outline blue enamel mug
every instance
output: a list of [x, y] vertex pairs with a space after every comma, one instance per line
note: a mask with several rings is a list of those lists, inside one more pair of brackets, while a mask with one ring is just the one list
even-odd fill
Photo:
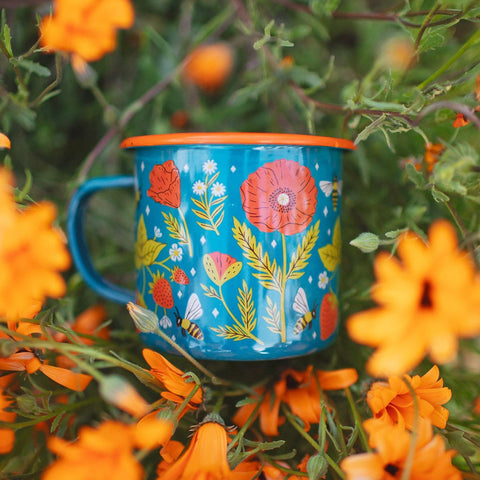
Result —
[[[327, 347], [335, 338], [339, 320], [338, 290], [341, 249], [340, 219], [342, 186], [342, 153], [355, 148], [349, 140], [309, 135], [249, 133], [182, 133], [127, 138], [121, 147], [133, 151], [135, 158], [135, 175], [89, 179], [76, 192], [70, 205], [67, 228], [73, 260], [85, 282], [100, 295], [110, 300], [126, 304], [131, 301], [156, 313], [160, 329], [182, 348], [198, 359], [251, 361], [279, 359], [309, 354]], [[84, 228], [86, 206], [92, 195], [102, 190], [120, 187], [134, 187], [136, 194], [136, 218], [134, 255], [136, 271], [136, 291], [129, 291], [106, 280], [95, 269], [86, 246]], [[151, 348], [169, 353], [178, 353], [156, 333], [140, 333], [143, 342]]]

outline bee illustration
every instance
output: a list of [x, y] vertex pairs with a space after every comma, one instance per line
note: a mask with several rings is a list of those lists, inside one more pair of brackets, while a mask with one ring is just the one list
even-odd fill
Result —
[[335, 174], [333, 181], [319, 181], [320, 188], [326, 197], [332, 196], [332, 203], [334, 211], [338, 210], [337, 209], [338, 203], [338, 197], [342, 192], [342, 184], [343, 184], [342, 180], [338, 180], [338, 178]]
[[306, 295], [304, 289], [300, 287], [297, 292], [294, 299], [293, 307], [294, 311], [302, 315], [297, 321], [294, 327], [293, 334], [300, 334], [306, 327], [311, 328], [313, 319], [316, 318], [316, 306], [315, 302], [311, 311], [308, 306]]
[[197, 294], [193, 293], [189, 298], [187, 304], [185, 314], [182, 318], [177, 307], [175, 307], [176, 311], [176, 322], [177, 326], [181, 328], [183, 336], [186, 336], [186, 332], [187, 333], [197, 340], [203, 340], [204, 336], [199, 326], [192, 321], [199, 319], [203, 314], [203, 310], [199, 298]]

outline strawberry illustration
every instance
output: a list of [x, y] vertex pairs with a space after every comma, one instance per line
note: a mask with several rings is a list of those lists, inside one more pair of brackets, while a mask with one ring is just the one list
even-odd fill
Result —
[[180, 268], [175, 266], [172, 273], [171, 278], [170, 276], [171, 281], [181, 285], [188, 285], [189, 283], [189, 279], [185, 272]]
[[338, 299], [336, 295], [332, 292], [325, 294], [320, 307], [320, 323], [321, 339], [325, 340], [331, 336], [335, 331], [338, 322], [339, 312]]
[[152, 282], [149, 283], [150, 291], [156, 304], [166, 309], [173, 308], [174, 302], [171, 285], [169, 281], [162, 274], [153, 274]]

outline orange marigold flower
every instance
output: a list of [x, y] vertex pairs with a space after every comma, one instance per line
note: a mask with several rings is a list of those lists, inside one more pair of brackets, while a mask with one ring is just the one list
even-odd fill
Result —
[[284, 423], [284, 418], [279, 415], [280, 403], [285, 403], [295, 415], [303, 421], [305, 430], [310, 430], [310, 423], [318, 423], [320, 419], [321, 407], [319, 387], [324, 390], [334, 390], [347, 388], [357, 381], [358, 375], [355, 369], [343, 369], [332, 371], [314, 371], [311, 365], [304, 371], [299, 371], [292, 369], [288, 369], [283, 372], [279, 381], [277, 381], [271, 391], [261, 388], [256, 389], [257, 397], [253, 397], [253, 401], [239, 408], [232, 420], [238, 425], [243, 426], [254, 411], [259, 401], [261, 403], [257, 413], [260, 419], [260, 429], [265, 435], [272, 436], [278, 435], [278, 427]]
[[0, 132], [0, 148], [10, 149], [11, 147], [11, 143], [9, 138], [4, 134]]
[[[397, 423], [411, 430], [413, 428], [415, 413], [414, 402], [410, 390], [402, 378], [394, 376], [389, 378], [388, 382], [374, 382], [367, 394], [367, 402], [373, 414], [375, 419], [393, 424]], [[451, 399], [452, 394], [450, 389], [443, 386], [443, 381], [439, 376], [439, 368], [435, 365], [423, 376], [416, 375], [412, 377], [405, 375], [405, 379], [415, 392], [418, 405], [418, 412], [420, 417], [428, 419], [436, 426], [440, 428], [445, 428], [449, 413], [443, 405]]]
[[206, 92], [214, 92], [221, 88], [228, 78], [233, 68], [234, 60], [233, 50], [227, 43], [215, 43], [213, 44], [200, 46], [193, 50], [187, 58], [183, 72], [183, 76], [186, 81], [196, 85]]
[[[160, 354], [149, 349], [144, 349], [143, 354], [144, 358], [151, 368], [150, 373], [162, 383], [169, 392], [161, 392], [162, 397], [177, 403], [181, 403], [192, 391], [195, 387], [195, 383], [186, 381], [185, 373], [173, 365], [164, 357]], [[189, 403], [190, 408], [197, 408], [202, 402], [202, 392], [200, 388], [193, 396]]]
[[80, 429], [77, 441], [73, 443], [57, 437], [51, 437], [47, 444], [49, 449], [59, 457], [44, 473], [41, 480], [63, 480], [67, 478], [71, 480], [103, 480], [107, 478], [114, 478], [118, 480], [139, 480], [143, 478], [143, 468], [133, 455], [134, 441], [131, 426], [118, 422], [109, 420], [102, 423], [96, 428], [87, 426]]
[[56, 216], [56, 211], [53, 205], [45, 202], [30, 206], [21, 212], [17, 210], [12, 189], [12, 177], [6, 169], [0, 169], [0, 316], [7, 320], [10, 328], [14, 327], [17, 320], [21, 318], [32, 318], [38, 311], [47, 296], [57, 298], [64, 295], [66, 288], [64, 280], [58, 271], [67, 269], [70, 264], [70, 258], [62, 234], [52, 226]]
[[377, 280], [372, 289], [372, 298], [379, 305], [375, 308], [352, 315], [347, 321], [347, 330], [354, 341], [378, 348], [367, 363], [367, 370], [371, 375], [379, 377], [400, 376], [416, 366], [427, 352], [435, 363], [443, 364], [453, 359], [457, 351], [459, 337], [470, 337], [480, 334], [480, 278], [476, 275], [474, 265], [468, 254], [458, 249], [456, 234], [452, 226], [447, 221], [437, 221], [430, 227], [427, 244], [415, 234], [409, 233], [402, 236], [398, 245], [399, 260], [384, 251], [375, 258], [374, 268]]
[[[412, 434], [398, 425], [391, 425], [383, 424], [370, 435], [370, 443], [375, 452], [358, 454], [345, 458], [340, 464], [341, 469], [346, 473], [346, 480], [392, 480], [401, 479], [406, 465], [412, 440]], [[433, 435], [432, 425], [427, 421], [420, 422], [409, 479], [414, 480], [461, 480], [462, 476], [458, 470], [452, 465], [451, 460], [457, 453], [453, 450], [446, 450], [443, 438], [439, 435]]]
[[469, 120], [467, 120], [463, 114], [459, 113], [456, 114], [456, 118], [454, 121], [452, 125], [455, 128], [459, 128], [467, 125], [470, 123]]
[[116, 30], [120, 28], [128, 28], [132, 26], [134, 19], [134, 11], [130, 0], [54, 0], [54, 15], [46, 17], [42, 20], [40, 27], [41, 33], [40, 41], [42, 46], [51, 51], [60, 51], [70, 53], [81, 58], [85, 62], [97, 61], [107, 53], [113, 51], [116, 45]]
[[216, 421], [207, 420], [200, 424], [196, 430], [189, 446], [185, 452], [165, 471], [158, 478], [158, 480], [196, 480], [202, 478], [210, 480], [225, 480], [233, 478], [232, 473], [227, 461], [227, 454], [228, 436], [225, 427]]
[[435, 165], [439, 160], [441, 155], [445, 149], [445, 146], [439, 143], [427, 143], [425, 146], [424, 161], [426, 165], [428, 172], [432, 172]]
[[[13, 404], [13, 399], [4, 392], [3, 389], [0, 389], [0, 421], [8, 423], [15, 421], [17, 413], [5, 410]], [[14, 431], [8, 428], [0, 428], [0, 454], [4, 454], [10, 452], [13, 448], [14, 443], [15, 439], [15, 435]]]

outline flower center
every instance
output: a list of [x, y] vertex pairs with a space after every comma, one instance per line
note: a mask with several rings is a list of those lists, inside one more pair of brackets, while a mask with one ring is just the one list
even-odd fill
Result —
[[425, 281], [423, 286], [423, 290], [421, 299], [420, 303], [421, 307], [426, 308], [431, 308], [433, 304], [432, 302], [431, 295], [431, 289], [432, 289], [431, 285], [429, 281]]
[[392, 476], [395, 477], [399, 470], [399, 467], [389, 463], [384, 467], [384, 471], [385, 471]]
[[286, 213], [293, 209], [295, 205], [296, 196], [293, 191], [286, 187], [278, 187], [273, 191], [269, 197], [269, 203], [272, 209], [281, 213]]

